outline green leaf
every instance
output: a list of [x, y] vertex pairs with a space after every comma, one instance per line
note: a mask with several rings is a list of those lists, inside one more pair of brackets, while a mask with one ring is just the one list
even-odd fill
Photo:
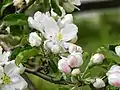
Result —
[[0, 3], [0, 16], [2, 16], [4, 11], [8, 6], [12, 5], [12, 0], [4, 0], [3, 3]]
[[27, 50], [31, 49], [33, 47], [26, 45], [24, 46], [21, 47], [21, 46], [14, 48], [14, 50], [12, 50], [12, 53], [10, 59], [13, 60], [14, 60], [19, 53], [24, 51]]
[[54, 13], [55, 11], [60, 17], [62, 14], [62, 13], [59, 7], [59, 1], [57, 0], [51, 0], [51, 5], [53, 9]]
[[34, 48], [31, 48], [33, 49], [26, 50], [22, 52], [19, 53], [15, 59], [16, 65], [18, 65], [23, 62], [25, 61], [23, 60], [26, 60], [30, 58], [32, 56], [36, 56], [38, 53], [38, 49]]
[[4, 19], [4, 23], [7, 25], [26, 25], [27, 23], [27, 17], [23, 14], [11, 14], [7, 15]]

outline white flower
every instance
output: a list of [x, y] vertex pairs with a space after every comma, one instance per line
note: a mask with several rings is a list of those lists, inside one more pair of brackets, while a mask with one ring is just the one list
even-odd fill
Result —
[[113, 86], [120, 87], [120, 66], [116, 65], [113, 65], [110, 69], [106, 74], [108, 76], [108, 80], [109, 84]]
[[102, 79], [98, 78], [96, 78], [95, 82], [93, 84], [94, 87], [97, 88], [101, 88], [105, 87], [105, 83]]
[[82, 54], [80, 53], [72, 53], [72, 54], [68, 56], [68, 60], [67, 61], [68, 65], [72, 68], [76, 67], [80, 67], [83, 63]]
[[13, 61], [15, 60], [11, 61], [6, 64], [5, 65], [4, 67], [0, 67], [0, 73], [1, 71], [0, 78], [1, 80], [0, 81], [1, 83], [0, 90], [24, 90], [22, 89], [27, 88], [27, 83], [26, 82], [19, 74], [21, 70], [21, 67], [20, 69], [21, 66], [19, 67], [15, 65], [15, 61]]
[[[57, 22], [51, 17], [46, 14], [44, 14], [38, 11], [38, 13], [37, 11], [34, 15], [34, 19], [31, 17], [28, 18], [28, 22], [30, 26], [31, 27], [36, 29], [40, 31], [47, 40], [48, 41], [53, 41], [51, 42], [55, 45], [56, 44], [61, 46], [63, 42], [66, 42], [71, 40], [77, 36], [78, 28], [74, 23], [73, 25], [71, 18], [72, 20], [72, 16], [70, 15], [64, 17], [67, 19], [60, 20]], [[61, 22], [63, 22], [62, 28], [61, 26]], [[44, 45], [47, 47], [48, 44]], [[71, 17], [70, 19], [67, 17]]]
[[78, 68], [74, 69], [73, 69], [71, 73], [71, 75], [75, 76], [80, 74], [80, 69]]
[[3, 49], [0, 45], [0, 65], [3, 65], [7, 63], [10, 55], [10, 51], [5, 52], [5, 50], [3, 53]]
[[38, 35], [36, 32], [31, 32], [29, 36], [29, 42], [31, 46], [40, 46], [42, 40]]
[[97, 53], [93, 55], [90, 60], [91, 60], [91, 63], [97, 64], [101, 64], [102, 63], [104, 59], [104, 55], [99, 53]]
[[58, 61], [58, 68], [60, 71], [65, 73], [68, 74], [71, 72], [71, 68], [68, 66], [67, 62], [67, 58], [62, 58], [62, 59]]
[[115, 49], [116, 54], [119, 56], [120, 56], [120, 46], [116, 46]]

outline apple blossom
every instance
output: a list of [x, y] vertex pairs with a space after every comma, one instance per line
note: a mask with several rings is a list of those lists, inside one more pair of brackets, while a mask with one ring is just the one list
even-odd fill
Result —
[[3, 49], [0, 45], [0, 65], [3, 65], [7, 63], [9, 59], [10, 53], [10, 51], [4, 51], [3, 53]]
[[97, 53], [93, 55], [90, 60], [91, 60], [91, 63], [97, 64], [101, 64], [102, 63], [104, 59], [104, 55], [99, 53]]
[[0, 78], [0, 84], [1, 82], [0, 90], [24, 90], [22, 89], [27, 88], [27, 84], [25, 80], [19, 75], [21, 70], [22, 69], [23, 71], [23, 68], [21, 68], [21, 65], [20, 67], [16, 66], [14, 59], [13, 61], [9, 61], [7, 64], [6, 63], [4, 67], [0, 66], [0, 73], [1, 71]]
[[78, 68], [76, 68], [72, 70], [71, 75], [76, 76], [80, 74], [80, 69]]
[[67, 62], [67, 58], [62, 58], [62, 59], [58, 61], [58, 68], [60, 71], [65, 73], [68, 74], [71, 72], [71, 68], [69, 66]]
[[67, 62], [70, 67], [72, 68], [76, 67], [80, 67], [83, 63], [82, 54], [80, 53], [73, 53], [69, 55], [68, 58]]
[[105, 83], [102, 79], [98, 78], [96, 78], [95, 82], [93, 84], [94, 87], [97, 88], [101, 88], [105, 87]]
[[119, 56], [120, 56], [120, 46], [116, 46], [115, 49], [116, 54]]
[[75, 37], [76, 36], [77, 36], [78, 29], [76, 25], [72, 23], [66, 23], [63, 28], [59, 27], [59, 24], [51, 17], [38, 11], [38, 13], [37, 11], [34, 15], [34, 19], [31, 17], [28, 18], [28, 22], [30, 26], [30, 27], [34, 28], [38, 30], [44, 35], [47, 40], [53, 40], [51, 41], [56, 42], [58, 43], [62, 41], [69, 41]]
[[29, 42], [31, 46], [40, 46], [42, 40], [38, 35], [36, 32], [31, 32], [29, 36]]
[[120, 87], [120, 77], [119, 79], [120, 75], [120, 66], [116, 65], [113, 65], [110, 69], [106, 74], [108, 76], [108, 80], [109, 84], [113, 86]]

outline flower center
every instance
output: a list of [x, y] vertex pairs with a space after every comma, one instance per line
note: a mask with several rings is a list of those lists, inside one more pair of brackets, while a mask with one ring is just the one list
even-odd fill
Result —
[[3, 82], [3, 84], [10, 84], [11, 82], [10, 77], [5, 74], [4, 74], [2, 78]]
[[56, 39], [59, 41], [61, 41], [63, 38], [62, 34], [59, 32], [58, 34], [57, 32]]

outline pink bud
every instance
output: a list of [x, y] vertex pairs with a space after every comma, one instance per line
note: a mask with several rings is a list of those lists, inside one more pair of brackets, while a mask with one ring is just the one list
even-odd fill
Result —
[[91, 58], [92, 63], [99, 64], [101, 64], [102, 63], [104, 59], [104, 55], [99, 53], [95, 53], [97, 54], [94, 54]]
[[72, 54], [68, 56], [68, 60], [67, 61], [68, 65], [72, 68], [76, 67], [80, 67], [83, 63], [82, 57], [81, 53], [72, 53]]
[[70, 42], [69, 47], [69, 53], [77, 52], [82, 53], [83, 51], [81, 47], [74, 44], [71, 44]]
[[58, 61], [58, 68], [60, 71], [65, 73], [68, 74], [71, 72], [71, 68], [69, 67], [67, 63], [67, 59], [66, 58], [62, 58], [62, 59]]
[[120, 87], [120, 66], [116, 65], [113, 65], [107, 73], [106, 75], [108, 76], [108, 80], [109, 84], [113, 86]]

